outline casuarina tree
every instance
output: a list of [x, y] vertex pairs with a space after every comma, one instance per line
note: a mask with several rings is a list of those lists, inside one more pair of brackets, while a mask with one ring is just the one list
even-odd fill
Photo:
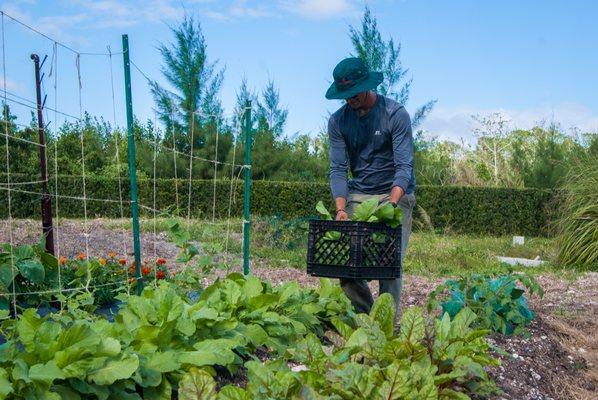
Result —
[[180, 24], [170, 28], [175, 40], [171, 43], [159, 45], [159, 50], [163, 58], [162, 73], [170, 88], [168, 89], [157, 82], [151, 82], [151, 88], [159, 118], [165, 124], [166, 130], [164, 139], [170, 144], [175, 146], [179, 151], [190, 152], [192, 145], [196, 150], [203, 147], [209, 139], [207, 135], [215, 130], [209, 125], [219, 125], [222, 121], [222, 107], [218, 95], [223, 79], [224, 70], [217, 67], [217, 62], [209, 62], [206, 42], [202, 32], [200, 23], [191, 16], [185, 16]]
[[[395, 42], [392, 38], [384, 40], [378, 28], [376, 17], [372, 14], [370, 9], [366, 5], [360, 27], [350, 26], [350, 37], [354, 51], [353, 55], [362, 58], [371, 70], [380, 71], [384, 74], [384, 81], [377, 87], [377, 92], [393, 99], [404, 105], [408, 103], [413, 78], [407, 78], [408, 69], [404, 68], [400, 59], [401, 44]], [[432, 109], [437, 100], [431, 100], [416, 109], [412, 117], [412, 124], [414, 128], [420, 125], [426, 116]]]

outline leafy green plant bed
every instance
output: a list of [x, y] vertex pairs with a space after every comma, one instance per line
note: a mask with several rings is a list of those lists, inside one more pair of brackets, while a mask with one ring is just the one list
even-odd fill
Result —
[[474, 326], [509, 335], [523, 332], [525, 326], [533, 319], [534, 315], [529, 308], [525, 293], [526, 289], [530, 295], [543, 296], [543, 290], [533, 277], [524, 274], [511, 272], [506, 274], [494, 275], [484, 275], [474, 274], [462, 277], [458, 280], [447, 280], [444, 284], [440, 285], [431, 293], [427, 310], [432, 311], [439, 308], [453, 319], [463, 308], [470, 308], [477, 316]]
[[[96, 305], [102, 307], [114, 304], [119, 293], [125, 293], [135, 288], [135, 262], [122, 258], [111, 252], [104, 257], [90, 258], [83, 252], [72, 258], [62, 256], [58, 259], [45, 252], [43, 242], [36, 245], [3, 246], [3, 251], [0, 255], [0, 292], [7, 295], [0, 296], [0, 310], [15, 309], [11, 303], [15, 298], [17, 311], [35, 306], [50, 307], [57, 307], [68, 298], [83, 292], [92, 293]], [[145, 260], [140, 268], [145, 284], [151, 284], [156, 281], [173, 279], [164, 259], [158, 258], [154, 260]]]
[[319, 289], [301, 289], [295, 282], [276, 288], [256, 279], [233, 274], [203, 290], [198, 301], [192, 304], [179, 295], [174, 284], [164, 282], [156, 288], [147, 287], [142, 296], [120, 296], [124, 304], [112, 323], [101, 317], [87, 313], [84, 309], [88, 301], [82, 298], [71, 300], [64, 311], [40, 317], [35, 309], [28, 309], [16, 320], [9, 318], [5, 311], [1, 331], [6, 341], [0, 348], [0, 398], [46, 398], [50, 399], [73, 398], [170, 398], [172, 391], [185, 386], [184, 373], [194, 366], [214, 375], [218, 365], [234, 373], [259, 347], [267, 347], [272, 354], [281, 354], [309, 333], [322, 335], [332, 316], [348, 323], [354, 318], [349, 303], [339, 287], [325, 281]]
[[[39, 307], [50, 310], [59, 308], [66, 301], [83, 293], [91, 294], [95, 306], [106, 309], [118, 303], [118, 295], [135, 291], [138, 283], [136, 276], [137, 272], [135, 261], [126, 259], [111, 251], [103, 257], [89, 257], [84, 251], [71, 258], [64, 256], [57, 258], [45, 252], [45, 245], [43, 239], [38, 244], [13, 246], [4, 243], [0, 255], [0, 310], [10, 310], [17, 313], [30, 307]], [[144, 285], [151, 285], [164, 280], [176, 283], [180, 293], [187, 293], [190, 288], [196, 288], [200, 280], [215, 268], [222, 268], [227, 266], [213, 262], [212, 258], [205, 255], [199, 257], [199, 250], [191, 243], [191, 235], [177, 219], [171, 219], [167, 221], [169, 238], [180, 250], [175, 262], [168, 262], [165, 258], [144, 259], [139, 269]]]
[[[471, 394], [482, 395], [495, 389], [484, 370], [485, 366], [497, 364], [489, 355], [484, 336], [488, 331], [472, 329], [476, 314], [466, 308], [451, 320], [447, 313], [440, 319], [427, 318], [417, 307], [407, 310], [402, 317], [398, 334], [394, 330], [394, 305], [390, 296], [384, 295], [377, 300], [370, 315], [355, 315], [341, 288], [324, 279], [318, 289], [305, 289], [292, 282], [274, 288], [254, 277], [232, 274], [202, 290], [198, 302], [192, 303], [179, 295], [176, 286], [168, 282], [146, 288], [141, 296], [119, 296], [124, 303], [112, 323], [100, 316], [87, 313], [84, 309], [90, 300], [83, 295], [69, 301], [63, 311], [42, 317], [32, 308], [14, 320], [5, 312], [0, 328], [6, 342], [0, 346], [0, 398], [29, 399], [171, 399], [278, 399], [311, 398], [334, 399], [372, 398], [419, 398], [466, 399]], [[247, 370], [249, 382], [246, 388], [228, 386], [218, 389], [214, 377], [219, 374], [233, 375]], [[259, 349], [266, 349], [269, 360], [262, 363], [256, 355]]]

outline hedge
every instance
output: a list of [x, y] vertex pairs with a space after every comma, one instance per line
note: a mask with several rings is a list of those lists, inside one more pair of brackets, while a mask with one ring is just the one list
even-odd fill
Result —
[[[534, 189], [485, 188], [469, 187], [418, 186], [416, 193], [417, 203], [426, 211], [436, 229], [462, 233], [475, 233], [496, 235], [519, 234], [529, 236], [543, 236], [549, 234], [550, 207], [553, 194], [549, 191]], [[333, 207], [329, 186], [325, 183], [252, 181], [252, 214], [264, 216], [278, 215], [290, 218], [315, 215], [314, 207], [318, 200], [325, 200]], [[89, 217], [120, 217], [117, 179], [87, 177], [85, 184]], [[156, 209], [164, 211], [177, 209], [177, 192], [179, 208], [182, 215], [186, 215], [188, 199], [188, 180], [158, 179], [156, 183]], [[58, 193], [63, 197], [58, 198], [59, 217], [82, 217], [84, 212], [81, 198], [83, 191], [83, 181], [81, 177], [60, 177], [58, 183]], [[191, 212], [194, 217], [211, 217], [213, 200], [214, 180], [193, 180], [192, 186]], [[12, 215], [16, 218], [34, 218], [40, 215], [40, 195], [12, 191]], [[227, 218], [231, 184], [229, 180], [216, 181], [216, 217]], [[151, 217], [153, 205], [153, 180], [139, 180], [139, 201], [142, 215]], [[233, 185], [231, 216], [238, 217], [242, 215], [243, 183], [237, 180]], [[0, 217], [7, 218], [7, 191], [0, 188]], [[122, 179], [123, 199], [129, 199], [129, 181]], [[38, 187], [18, 185], [17, 190], [39, 191]], [[129, 216], [129, 208], [126, 202], [124, 208], [125, 216]], [[54, 183], [50, 182], [51, 191], [55, 194]], [[112, 199], [111, 203], [99, 199]]]

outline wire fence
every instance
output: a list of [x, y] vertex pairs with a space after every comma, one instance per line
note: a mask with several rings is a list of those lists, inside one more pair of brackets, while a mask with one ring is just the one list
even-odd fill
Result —
[[[134, 233], [123, 223], [116, 229], [121, 255], [114, 256], [122, 267], [121, 279], [93, 285], [89, 266], [95, 253], [91, 239], [96, 228], [88, 205], [95, 202], [108, 204], [117, 208], [121, 221], [127, 220], [127, 211], [133, 204], [126, 194], [125, 183], [131, 177], [122, 173], [120, 166], [123, 160], [121, 137], [118, 125], [118, 108], [116, 102], [119, 91], [117, 84], [114, 64], [119, 62], [114, 58], [124, 52], [113, 52], [109, 46], [106, 52], [81, 52], [48, 36], [37, 29], [5, 13], [0, 11], [2, 50], [2, 100], [6, 111], [10, 105], [34, 113], [40, 108], [46, 121], [53, 120], [45, 126], [37, 127], [33, 122], [29, 125], [10, 120], [8, 112], [3, 115], [0, 135], [4, 138], [4, 168], [0, 185], [0, 193], [6, 197], [6, 205], [3, 237], [8, 242], [0, 259], [0, 268], [8, 268], [11, 279], [2, 279], [0, 286], [0, 300], [5, 299], [16, 316], [20, 296], [37, 296], [78, 292], [91, 292], [98, 289], [123, 286], [129, 294], [132, 282], [141, 284], [140, 266], [136, 265], [133, 273], [130, 257], [135, 253], [132, 244]], [[221, 227], [226, 226], [224, 253], [228, 255], [233, 227], [232, 211], [236, 203], [235, 188], [243, 173], [251, 168], [250, 163], [238, 163], [237, 146], [241, 142], [242, 122], [246, 113], [250, 113], [252, 108], [246, 107], [229, 117], [232, 122], [232, 158], [228, 160], [219, 157], [221, 115], [206, 114], [199, 109], [187, 110], [174, 103], [172, 111], [186, 116], [191, 123], [187, 131], [159, 130], [154, 134], [151, 152], [153, 167], [151, 204], [145, 200], [137, 204], [148, 218], [152, 228], [143, 234], [151, 243], [151, 249], [138, 256], [158, 258], [158, 244], [162, 239], [158, 227], [158, 220], [166, 215], [182, 218], [189, 230], [198, 216], [193, 214], [194, 167], [201, 162], [212, 167], [212, 194], [211, 215], [200, 223]], [[111, 196], [95, 196], [88, 191], [89, 174], [85, 163], [89, 156], [84, 131], [79, 132], [79, 170], [77, 174], [81, 181], [80, 194], [63, 193], [59, 144], [61, 122], [84, 122], [84, 88], [90, 80], [109, 82], [107, 101], [111, 103], [111, 124], [117, 184]], [[22, 222], [14, 217], [16, 195], [26, 195], [41, 202], [45, 195], [51, 199], [54, 222], [51, 231], [55, 243], [54, 254], [58, 266], [56, 270], [56, 287], [28, 290], [32, 286], [16, 284], [16, 276], [25, 275], [16, 235], [17, 225]], [[11, 75], [16, 72], [8, 69], [6, 32], [9, 26], [20, 31], [14, 35], [37, 35], [51, 47], [48, 63], [43, 63], [44, 74], [42, 79], [43, 105], [11, 88]], [[81, 285], [71, 288], [68, 282], [64, 282], [61, 264], [66, 257], [74, 257], [64, 248], [71, 230], [63, 230], [63, 207], [69, 207], [73, 200], [82, 204], [82, 231], [78, 240], [82, 242], [84, 250], [78, 256], [78, 261], [88, 266]], [[11, 159], [11, 151], [16, 143], [31, 147], [30, 151], [39, 151], [42, 146], [54, 162], [48, 166], [48, 177], [41, 179], [37, 176], [16, 176], [10, 166], [19, 160]], [[175, 202], [169, 207], [159, 208], [157, 156], [171, 152], [175, 181]], [[195, 146], [201, 120], [211, 125], [215, 145], [213, 158], [198, 155]], [[90, 57], [95, 64], [105, 60], [106, 71], [103, 76], [85, 76], [81, 66]], [[42, 135], [53, 134], [49, 145], [14, 134], [17, 129], [30, 129]], [[135, 73], [131, 79], [151, 85], [155, 81], [131, 58]], [[227, 199], [218, 198], [217, 182], [219, 177], [228, 179], [230, 185]], [[177, 160], [186, 160], [188, 171], [185, 177], [177, 176]], [[228, 202], [224, 222], [218, 218], [216, 210], [224, 201]], [[65, 95], [75, 99], [74, 110], [60, 105]], [[68, 62], [74, 67], [74, 72], [65, 74], [60, 66]], [[176, 181], [186, 181], [186, 193], [180, 193]], [[242, 231], [248, 228], [249, 221], [245, 217], [238, 228]], [[158, 273], [158, 263], [152, 263], [155, 283]], [[69, 91], [62, 90], [61, 83], [70, 80]], [[187, 141], [187, 152], [176, 145]], [[48, 192], [42, 191], [42, 186], [49, 183]], [[154, 112], [154, 125], [158, 120], [157, 112]], [[46, 164], [47, 159], [40, 159], [40, 163]], [[134, 172], [135, 160], [128, 159], [132, 163]]]

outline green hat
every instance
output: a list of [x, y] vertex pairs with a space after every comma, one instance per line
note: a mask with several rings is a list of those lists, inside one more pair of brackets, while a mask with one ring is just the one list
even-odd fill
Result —
[[370, 71], [361, 58], [347, 58], [338, 63], [334, 70], [333, 75], [334, 81], [329, 88], [325, 95], [327, 99], [347, 99], [356, 95], [359, 93], [373, 89], [379, 85], [383, 80], [383, 73]]

